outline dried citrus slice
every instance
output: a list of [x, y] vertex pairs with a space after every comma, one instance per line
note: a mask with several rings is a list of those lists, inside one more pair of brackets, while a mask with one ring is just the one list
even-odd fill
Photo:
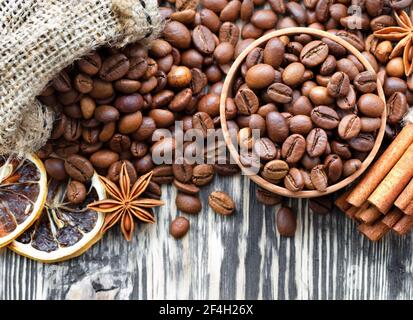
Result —
[[41, 161], [34, 155], [29, 155], [24, 158], [18, 158], [10, 156], [6, 157], [0, 157], [0, 247], [7, 245], [21, 234], [39, 217], [46, 199], [47, 189], [47, 175], [44, 167]]
[[87, 205], [93, 201], [100, 200], [105, 198], [105, 190], [99, 179], [96, 172], [87, 186], [88, 193], [84, 202], [80, 204], [72, 204], [66, 199], [67, 186], [70, 181], [63, 181], [49, 180], [48, 185], [47, 200], [40, 217], [32, 226], [18, 238], [10, 244], [9, 248], [22, 255], [32, 259], [48, 263], [67, 260], [83, 253], [100, 239], [100, 231], [104, 221], [104, 214], [88, 209]]

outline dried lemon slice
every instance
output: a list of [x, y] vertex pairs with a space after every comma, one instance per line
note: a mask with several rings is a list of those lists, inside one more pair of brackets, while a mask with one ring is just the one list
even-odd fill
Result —
[[88, 193], [84, 202], [80, 204], [73, 204], [67, 201], [66, 194], [67, 186], [70, 181], [63, 182], [49, 179], [48, 186], [47, 200], [40, 217], [31, 227], [18, 238], [10, 244], [9, 248], [18, 253], [29, 258], [43, 262], [49, 263], [67, 260], [83, 253], [101, 238], [100, 231], [104, 221], [104, 214], [88, 209], [87, 205], [92, 202], [105, 198], [105, 190], [99, 179], [96, 172], [87, 186]]
[[8, 157], [0, 157], [0, 247], [7, 245], [21, 234], [39, 217], [46, 199], [47, 189], [47, 175], [44, 167], [41, 161], [34, 155], [30, 155], [24, 158]]

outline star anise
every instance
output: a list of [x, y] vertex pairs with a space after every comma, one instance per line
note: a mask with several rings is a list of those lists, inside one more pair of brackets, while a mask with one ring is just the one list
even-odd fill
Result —
[[119, 174], [119, 187], [114, 183], [108, 179], [102, 176], [99, 177], [107, 192], [110, 196], [110, 198], [88, 204], [88, 208], [106, 214], [104, 224], [101, 231], [103, 234], [121, 219], [121, 230], [126, 240], [130, 241], [135, 227], [133, 216], [143, 222], [154, 223], [155, 219], [151, 213], [144, 208], [151, 208], [163, 205], [163, 201], [138, 197], [145, 191], [148, 186], [152, 176], [152, 171], [140, 177], [131, 188], [130, 178], [124, 163]]
[[413, 43], [413, 12], [411, 12], [412, 18], [404, 11], [402, 11], [398, 14], [397, 12], [394, 13], [396, 21], [399, 26], [392, 26], [384, 28], [374, 32], [374, 35], [378, 38], [398, 42], [391, 53], [389, 57], [391, 59], [398, 56], [403, 52], [403, 62], [406, 76], [412, 75], [413, 69], [412, 58], [411, 51]]

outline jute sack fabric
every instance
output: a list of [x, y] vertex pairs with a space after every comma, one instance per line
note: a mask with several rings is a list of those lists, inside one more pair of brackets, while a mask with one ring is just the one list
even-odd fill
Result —
[[44, 106], [35, 98], [58, 72], [95, 48], [107, 44], [120, 47], [128, 43], [142, 40], [147, 41], [159, 35], [162, 27], [156, 0], [0, 0], [0, 154], [16, 153], [20, 155], [37, 150], [45, 144], [51, 132], [54, 114], [52, 110]]

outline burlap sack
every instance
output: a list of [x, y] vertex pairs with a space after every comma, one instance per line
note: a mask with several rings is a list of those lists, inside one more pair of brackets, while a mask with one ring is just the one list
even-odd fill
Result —
[[48, 139], [53, 121], [53, 112], [39, 103], [35, 98], [58, 72], [95, 48], [105, 44], [122, 46], [130, 42], [156, 37], [161, 30], [161, 18], [158, 11], [156, 0], [0, 0], [0, 155], [14, 152], [21, 154], [39, 149]]

